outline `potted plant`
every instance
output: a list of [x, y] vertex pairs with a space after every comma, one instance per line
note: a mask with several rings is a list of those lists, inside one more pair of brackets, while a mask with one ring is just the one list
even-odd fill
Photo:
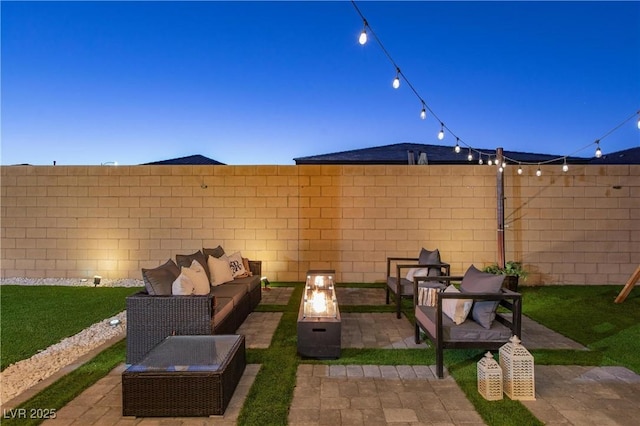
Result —
[[513, 291], [517, 291], [519, 279], [526, 280], [528, 273], [523, 267], [521, 262], [511, 261], [507, 261], [504, 268], [502, 268], [496, 264], [491, 265], [484, 268], [482, 272], [486, 272], [499, 275], [506, 275], [503, 286]]

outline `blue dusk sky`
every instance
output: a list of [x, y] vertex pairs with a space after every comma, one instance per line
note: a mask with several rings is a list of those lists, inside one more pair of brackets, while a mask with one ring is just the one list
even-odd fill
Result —
[[[419, 95], [404, 80], [398, 90], [391, 88], [396, 69], [372, 36], [364, 47], [357, 42], [364, 23], [351, 2], [247, 2], [163, 2], [1, 1], [1, 164], [94, 165], [115, 161], [130, 165], [200, 154], [228, 164], [294, 164], [293, 158], [406, 142], [455, 146], [456, 139], [476, 149], [493, 149], [591, 157], [595, 149], [594, 141], [605, 135], [600, 144], [604, 153], [640, 146], [637, 115], [607, 136], [608, 132], [640, 109], [640, 2], [456, 2], [356, 2], [382, 44]], [[420, 120], [421, 97], [434, 114]], [[448, 130], [443, 141], [437, 139], [441, 120]]]

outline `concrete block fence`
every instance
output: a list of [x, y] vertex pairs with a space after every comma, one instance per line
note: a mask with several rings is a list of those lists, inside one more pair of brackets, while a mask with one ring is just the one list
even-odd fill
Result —
[[[420, 248], [439, 249], [455, 274], [462, 274], [471, 263], [481, 268], [497, 260], [497, 172], [495, 167], [474, 165], [437, 166], [361, 165], [290, 166], [0, 166], [1, 277], [118, 278], [141, 278], [140, 269], [156, 266], [179, 253], [191, 253], [203, 247], [223, 246], [228, 253], [240, 250], [245, 257], [263, 260], [263, 272], [273, 281], [301, 281], [308, 269], [335, 268], [339, 282], [371, 282], [384, 280], [387, 256], [417, 256]], [[542, 166], [542, 177], [535, 176], [535, 167], [518, 176], [514, 167], [507, 167], [504, 174], [506, 259], [522, 261], [531, 273], [526, 284], [624, 284], [640, 262], [640, 165], [572, 166], [568, 173], [562, 173], [559, 166]]]

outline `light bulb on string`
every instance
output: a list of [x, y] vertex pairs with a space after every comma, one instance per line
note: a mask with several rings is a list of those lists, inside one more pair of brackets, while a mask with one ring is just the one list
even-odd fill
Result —
[[459, 144], [459, 138], [456, 138], [456, 144], [454, 148], [455, 153], [460, 153], [461, 149], [461, 148]]
[[504, 167], [503, 166], [499, 166], [501, 167], [498, 167], [499, 172], [502, 173], [504, 171]]
[[640, 118], [638, 118], [637, 125], [638, 129], [640, 129]]
[[441, 128], [438, 134], [438, 138], [439, 140], [443, 140], [444, 138], [444, 125], [441, 121]]
[[400, 80], [399, 78], [400, 70], [398, 67], [397, 70], [396, 76], [393, 81], [392, 85], [394, 89], [398, 89], [400, 86]]
[[566, 173], [569, 169], [568, 165], [566, 161], [566, 157], [565, 156], [564, 162], [562, 167], [562, 171]]
[[539, 166], [536, 172], [536, 176], [540, 177], [542, 174], [540, 167]]
[[423, 120], [425, 120], [427, 116], [426, 109], [423, 102], [423, 106], [422, 109], [420, 113], [420, 118]]
[[472, 161], [473, 159], [473, 155], [471, 149], [469, 148], [468, 154], [467, 159], [468, 157], [468, 161]]
[[597, 158], [601, 158], [602, 156], [602, 152], [600, 147], [599, 144], [600, 141], [598, 139], [596, 142], [597, 147], [595, 151], [595, 157]]
[[367, 39], [368, 39], [366, 30], [367, 24], [366, 19], [364, 22], [364, 27], [359, 37], [359, 42], [361, 45], [365, 45], [367, 43]]
[[491, 166], [493, 163], [491, 158], [489, 156], [487, 163], [487, 165]]
[[481, 165], [483, 164], [482, 154], [480, 153], [479, 155], [478, 164]]
[[521, 166], [519, 164], [518, 169], [517, 171], [518, 175], [522, 175], [523, 174], [523, 170]]

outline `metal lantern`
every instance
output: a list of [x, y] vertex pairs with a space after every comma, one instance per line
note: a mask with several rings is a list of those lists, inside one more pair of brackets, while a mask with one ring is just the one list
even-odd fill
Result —
[[503, 397], [503, 377], [501, 368], [494, 358], [491, 352], [487, 352], [483, 358], [477, 363], [477, 382], [478, 392], [486, 399], [490, 401], [501, 400]]
[[503, 373], [503, 385], [504, 393], [513, 400], [535, 400], [535, 388], [534, 365], [533, 357], [526, 348], [520, 344], [520, 339], [514, 335], [509, 342], [502, 346], [499, 350], [499, 363]]

